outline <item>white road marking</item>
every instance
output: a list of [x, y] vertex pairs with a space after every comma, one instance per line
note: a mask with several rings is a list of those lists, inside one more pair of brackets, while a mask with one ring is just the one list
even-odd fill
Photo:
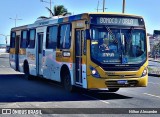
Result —
[[148, 82], [150, 84], [155, 84], [160, 85], [160, 83]]
[[83, 95], [90, 98], [97, 100], [98, 100], [104, 103], [109, 104], [109, 102], [102, 100], [99, 99], [85, 94], [81, 94]]
[[9, 66], [7, 66], [1, 65], [0, 68], [9, 68]]
[[143, 94], [154, 97], [159, 98], [160, 98], [160, 96], [158, 96], [151, 94], [147, 93], [143, 93]]

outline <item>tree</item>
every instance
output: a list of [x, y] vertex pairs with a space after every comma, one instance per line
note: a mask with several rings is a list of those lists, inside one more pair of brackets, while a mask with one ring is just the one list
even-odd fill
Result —
[[54, 6], [53, 11], [47, 7], [46, 8], [51, 14], [53, 16], [57, 16], [61, 15], [64, 16], [68, 14], [70, 15], [72, 13], [68, 12], [68, 10], [62, 5], [56, 5], [58, 6]]
[[[51, 16], [50, 17], [56, 16], [60, 16], [61, 15], [62, 16], [71, 15], [70, 11], [69, 13], [68, 10], [62, 5], [56, 5], [58, 6], [54, 6], [53, 11], [49, 8], [47, 6], [46, 9], [50, 12]], [[41, 16], [36, 19], [48, 19], [50, 18], [45, 16]]]

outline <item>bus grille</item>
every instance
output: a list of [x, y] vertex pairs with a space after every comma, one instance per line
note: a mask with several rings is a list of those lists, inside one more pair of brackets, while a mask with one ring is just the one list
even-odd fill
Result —
[[110, 75], [106, 73], [110, 79], [120, 79], [133, 78], [140, 78], [135, 75], [137, 74], [124, 75]]
[[102, 69], [104, 69], [106, 71], [135, 71], [139, 70], [139, 67], [102, 67]]
[[118, 82], [116, 81], [106, 81], [106, 86], [109, 87], [133, 87], [137, 86], [138, 82], [137, 80], [129, 80], [127, 84], [118, 84]]

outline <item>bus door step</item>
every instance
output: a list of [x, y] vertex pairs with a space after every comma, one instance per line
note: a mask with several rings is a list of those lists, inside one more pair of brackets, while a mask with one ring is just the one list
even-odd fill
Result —
[[82, 83], [78, 82], [76, 82], [75, 85], [79, 87], [82, 87]]

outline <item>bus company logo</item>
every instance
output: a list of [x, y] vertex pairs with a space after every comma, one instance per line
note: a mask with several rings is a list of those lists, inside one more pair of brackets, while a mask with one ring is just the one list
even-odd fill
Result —
[[76, 26], [79, 27], [84, 27], [83, 22], [78, 22]]
[[27, 57], [31, 59], [31, 60], [35, 60], [35, 55], [29, 52], [27, 53]]
[[125, 78], [125, 75], [120, 75], [120, 78]]
[[103, 53], [102, 56], [105, 57], [114, 57], [116, 55], [113, 53]]
[[40, 26], [49, 24], [49, 21], [45, 22], [40, 22], [39, 24]]
[[115, 72], [106, 72], [107, 75], [115, 75]]
[[2, 109], [2, 114], [12, 114], [11, 111], [11, 109]]
[[56, 53], [56, 57], [60, 57], [61, 58], [62, 57], [62, 53]]

